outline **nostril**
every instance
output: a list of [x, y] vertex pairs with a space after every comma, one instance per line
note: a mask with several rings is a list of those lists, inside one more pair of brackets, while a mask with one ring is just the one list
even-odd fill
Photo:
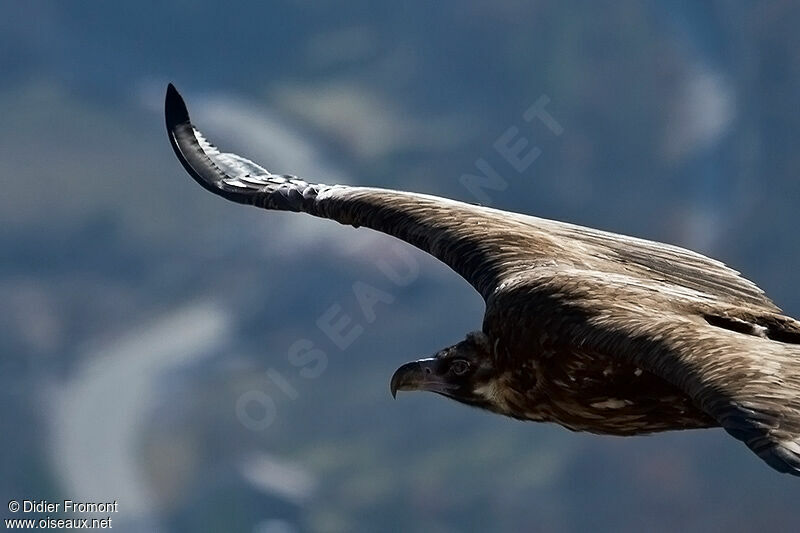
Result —
[[427, 375], [431, 374], [431, 370], [430, 367], [424, 367], [424, 373]]

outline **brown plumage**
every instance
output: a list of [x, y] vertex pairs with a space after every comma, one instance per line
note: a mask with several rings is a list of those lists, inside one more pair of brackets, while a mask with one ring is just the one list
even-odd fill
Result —
[[421, 194], [372, 188], [311, 184], [293, 176], [278, 176], [235, 154], [220, 153], [192, 126], [183, 100], [170, 84], [165, 109], [170, 142], [184, 167], [201, 186], [230, 200], [269, 209], [300, 211], [356, 227], [363, 226], [395, 236], [437, 257], [466, 279], [486, 300], [483, 328], [434, 356], [401, 366], [392, 378], [391, 390], [429, 390], [468, 404], [519, 419], [555, 422], [573, 430], [629, 435], [667, 430], [721, 426], [779, 471], [800, 476], [800, 322], [783, 315], [758, 287], [716, 260], [673, 246]]

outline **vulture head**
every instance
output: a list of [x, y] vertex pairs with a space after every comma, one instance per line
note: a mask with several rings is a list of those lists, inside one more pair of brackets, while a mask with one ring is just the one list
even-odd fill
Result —
[[406, 363], [397, 369], [391, 379], [390, 387], [393, 397], [399, 391], [427, 391], [436, 393], [468, 405], [492, 410], [496, 408], [491, 390], [497, 375], [487, 336], [481, 332], [473, 332], [468, 334], [465, 340], [437, 352], [434, 356]]

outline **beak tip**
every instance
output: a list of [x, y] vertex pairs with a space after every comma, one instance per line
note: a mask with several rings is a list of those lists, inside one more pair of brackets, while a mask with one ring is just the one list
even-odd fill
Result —
[[426, 390], [426, 376], [432, 372], [425, 369], [435, 360], [432, 358], [427, 358], [407, 363], [398, 368], [392, 376], [390, 382], [390, 390], [392, 397], [396, 399], [397, 392], [400, 391]]

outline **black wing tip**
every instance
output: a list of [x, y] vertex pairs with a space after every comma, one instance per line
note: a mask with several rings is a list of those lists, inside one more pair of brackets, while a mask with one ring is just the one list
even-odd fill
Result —
[[173, 84], [169, 83], [167, 87], [165, 99], [165, 119], [169, 140], [175, 154], [184, 168], [195, 181], [207, 190], [232, 201], [240, 203], [248, 203], [249, 199], [247, 195], [225, 189], [221, 181], [228, 176], [216, 164], [199, 143], [191, 122], [185, 102]]
[[766, 463], [779, 472], [796, 476], [800, 476], [800, 455], [784, 446], [776, 445], [759, 454]]
[[168, 129], [171, 131], [178, 125], [190, 123], [190, 119], [185, 102], [180, 94], [173, 84], [169, 82], [167, 89], [165, 99], [165, 117]]
[[777, 440], [760, 430], [753, 430], [752, 428], [738, 429], [727, 427], [726, 431], [735, 438], [742, 441], [757, 455], [772, 468], [781, 473], [800, 476], [800, 452], [798, 452], [799, 439], [792, 441], [783, 441]]
[[167, 87], [165, 98], [165, 118], [169, 139], [175, 154], [186, 171], [202, 186], [212, 192], [220, 195], [220, 190], [217, 184], [220, 178], [224, 177], [215, 166], [211, 160], [198, 144], [196, 139], [191, 131], [191, 124], [189, 114], [184, 100], [173, 84], [169, 83]]

